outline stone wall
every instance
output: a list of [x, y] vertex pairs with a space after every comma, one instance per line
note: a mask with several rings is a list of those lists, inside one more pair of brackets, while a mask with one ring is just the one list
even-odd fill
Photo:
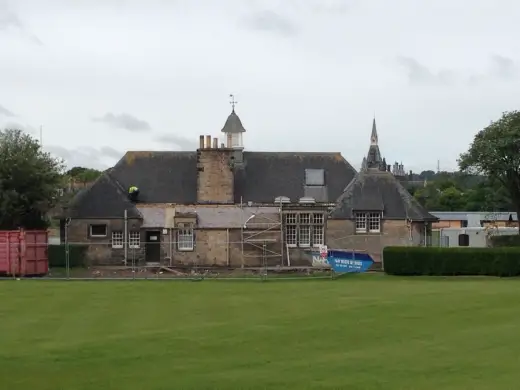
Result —
[[327, 221], [326, 236], [326, 240], [327, 244], [330, 249], [348, 249], [368, 252], [373, 257], [375, 261], [380, 262], [383, 248], [387, 246], [416, 246], [424, 244], [424, 223], [420, 222], [412, 223], [412, 231], [411, 235], [406, 220], [382, 220], [381, 233], [367, 234], [356, 234], [355, 229], [355, 222], [351, 220], [338, 220], [332, 219]]
[[[67, 230], [68, 243], [71, 245], [83, 245], [87, 246], [86, 259], [88, 265], [123, 265], [125, 256], [124, 248], [112, 248], [112, 231], [119, 231], [124, 232], [124, 219], [72, 219], [69, 224]], [[141, 232], [141, 244], [139, 249], [128, 249], [127, 262], [130, 262], [130, 251], [137, 264], [144, 261], [144, 238]], [[90, 225], [107, 225], [107, 233], [105, 237], [90, 237]], [[129, 219], [128, 222], [128, 231], [140, 231], [141, 221]]]

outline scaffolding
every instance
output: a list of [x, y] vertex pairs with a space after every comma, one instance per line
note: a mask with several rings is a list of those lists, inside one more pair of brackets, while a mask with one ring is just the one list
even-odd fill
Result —
[[[244, 268], [246, 264], [252, 264], [259, 265], [266, 269], [270, 266], [284, 266], [284, 241], [282, 205], [277, 208], [272, 206], [261, 206], [255, 207], [258, 213], [253, 213], [246, 218], [245, 208], [241, 203], [241, 208], [243, 212], [244, 222], [241, 226], [241, 239], [242, 267]], [[248, 209], [253, 208], [249, 205]]]

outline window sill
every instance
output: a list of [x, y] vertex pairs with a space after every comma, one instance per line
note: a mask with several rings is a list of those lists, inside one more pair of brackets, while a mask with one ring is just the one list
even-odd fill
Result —
[[194, 250], [194, 248], [188, 249], [179, 249], [178, 247], [177, 251], [180, 252], [193, 252]]
[[299, 247], [304, 248], [309, 248], [312, 246], [309, 244], [300, 244]]
[[107, 238], [107, 235], [90, 235], [89, 238]]
[[287, 247], [292, 248], [297, 248], [297, 244], [287, 244]]
[[112, 246], [112, 249], [122, 249], [125, 247], [123, 246]]

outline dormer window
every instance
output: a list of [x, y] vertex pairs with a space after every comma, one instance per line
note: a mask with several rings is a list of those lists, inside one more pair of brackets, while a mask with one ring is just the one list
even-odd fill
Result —
[[367, 233], [380, 233], [381, 229], [381, 212], [355, 212], [355, 229], [356, 233], [360, 234]]

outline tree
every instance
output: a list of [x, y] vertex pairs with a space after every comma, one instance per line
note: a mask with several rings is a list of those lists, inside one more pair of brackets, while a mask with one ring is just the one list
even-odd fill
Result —
[[92, 182], [98, 178], [102, 173], [102, 172], [95, 169], [88, 168], [82, 167], [73, 167], [64, 174], [84, 184]]
[[63, 165], [61, 161], [44, 152], [37, 141], [20, 130], [5, 130], [0, 132], [0, 229], [16, 229], [20, 228], [37, 229], [48, 227], [46, 214], [53, 206], [56, 198], [56, 194], [62, 182], [62, 175]]
[[459, 164], [460, 168], [463, 172], [479, 173], [487, 175], [490, 179], [497, 182], [507, 191], [509, 195], [518, 217], [520, 227], [520, 111], [512, 111], [503, 113], [502, 117], [477, 133], [468, 151], [460, 156]]

